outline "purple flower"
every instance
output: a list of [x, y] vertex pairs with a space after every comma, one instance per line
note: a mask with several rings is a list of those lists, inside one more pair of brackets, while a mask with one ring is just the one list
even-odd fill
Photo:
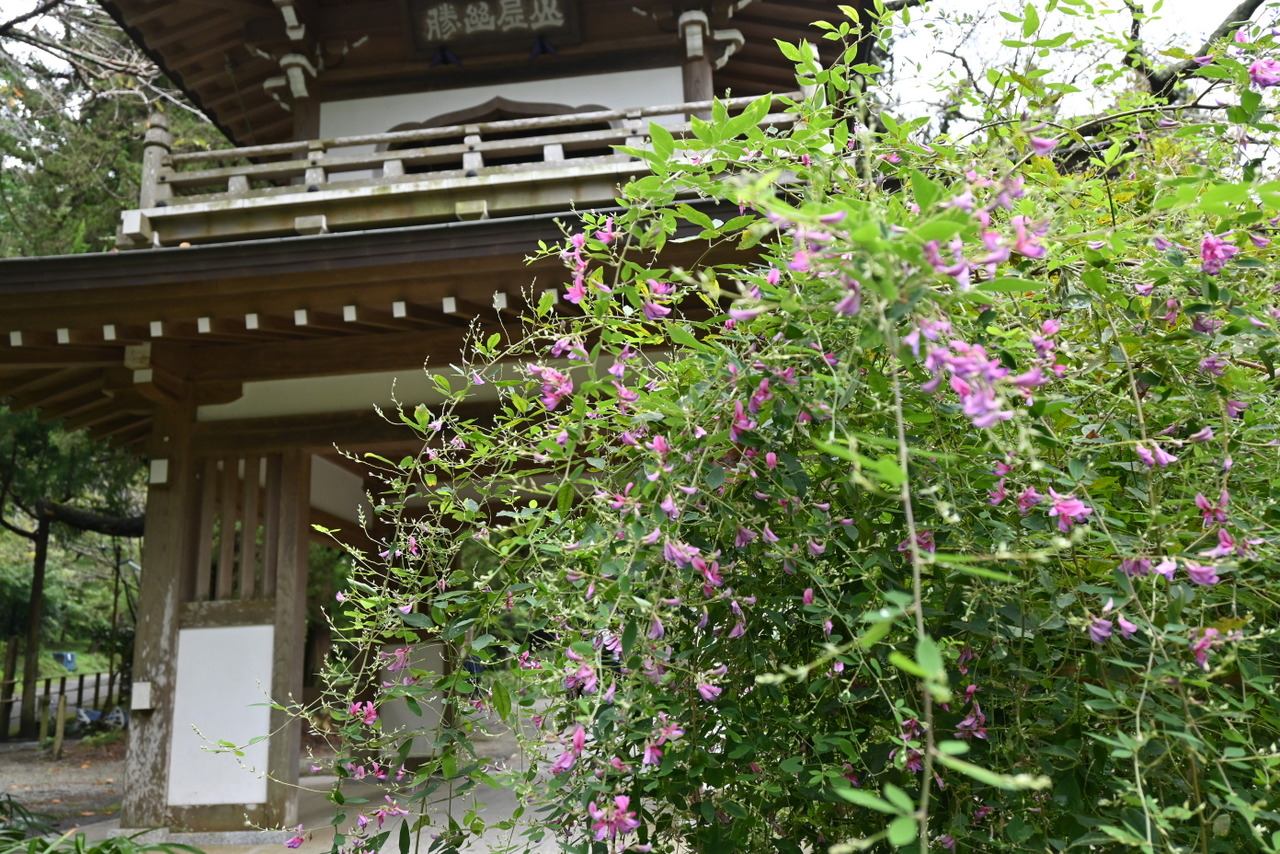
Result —
[[1224, 488], [1220, 494], [1219, 501], [1215, 504], [1211, 503], [1202, 493], [1197, 493], [1194, 500], [1196, 505], [1202, 512], [1203, 523], [1207, 527], [1212, 524], [1223, 524], [1227, 522], [1227, 516], [1226, 509], [1230, 499], [1230, 492]]
[[1209, 627], [1202, 630], [1198, 637], [1192, 637], [1191, 646], [1194, 657], [1201, 668], [1207, 671], [1209, 667], [1207, 661], [1208, 652], [1218, 643], [1217, 639], [1221, 633], [1215, 628]]
[[1250, 65], [1248, 71], [1251, 83], [1259, 88], [1268, 88], [1273, 86], [1280, 85], [1280, 61], [1269, 59], [1259, 59]]
[[1053, 139], [1031, 136], [1029, 142], [1031, 149], [1036, 155], [1043, 156], [1048, 156], [1058, 143], [1058, 139]]
[[1227, 232], [1222, 235], [1217, 235], [1206, 233], [1201, 245], [1202, 269], [1207, 275], [1217, 275], [1231, 258], [1239, 252], [1239, 248], [1224, 239], [1231, 232]]
[[1227, 415], [1231, 418], [1239, 418], [1248, 406], [1247, 402], [1228, 400], [1225, 405]]
[[1220, 579], [1216, 573], [1216, 566], [1203, 566], [1190, 561], [1186, 561], [1186, 568], [1192, 582], [1198, 585], [1205, 586], [1211, 586], [1218, 583]]
[[285, 846], [292, 849], [296, 849], [300, 847], [305, 840], [302, 834], [302, 826], [301, 824], [296, 827], [295, 835], [284, 843]]
[[704, 701], [711, 701], [717, 698], [722, 692], [722, 688], [709, 684], [704, 683], [697, 685], [697, 690]]
[[1211, 549], [1199, 552], [1201, 556], [1212, 558], [1228, 557], [1237, 551], [1237, 544], [1235, 539], [1225, 527], [1218, 529], [1218, 545]]
[[1133, 636], [1138, 631], [1138, 626], [1125, 618], [1122, 614], [1117, 614], [1117, 623], [1121, 631], [1122, 636], [1127, 639]]
[[1154, 572], [1166, 578], [1167, 580], [1172, 581], [1175, 573], [1177, 564], [1172, 558], [1166, 558], [1154, 567]]
[[1093, 617], [1087, 628], [1088, 635], [1093, 642], [1100, 644], [1112, 635], [1113, 627], [1113, 622], [1099, 617]]
[[669, 307], [662, 306], [652, 302], [644, 302], [642, 308], [645, 317], [651, 321], [655, 321], [665, 317], [670, 314], [671, 310]]
[[1205, 426], [1204, 428], [1188, 436], [1188, 441], [1195, 443], [1205, 443], [1213, 440], [1215, 436], [1213, 429], [1209, 426]]
[[552, 774], [559, 774], [564, 773], [572, 769], [576, 761], [576, 757], [572, 751], [564, 751], [553, 763], [549, 769]]
[[1121, 560], [1119, 567], [1124, 574], [1131, 577], [1138, 577], [1150, 574], [1152, 570], [1152, 563], [1150, 559], [1144, 558], [1125, 558]]

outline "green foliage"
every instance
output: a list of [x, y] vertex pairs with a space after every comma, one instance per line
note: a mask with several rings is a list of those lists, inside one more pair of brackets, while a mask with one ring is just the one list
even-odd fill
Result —
[[137, 206], [144, 121], [151, 110], [168, 107], [177, 146], [205, 148], [225, 144], [217, 130], [170, 93], [149, 62], [144, 60], [97, 3], [68, 1], [51, 8], [50, 14], [0, 37], [0, 231], [0, 257], [56, 255], [103, 251], [113, 248], [120, 210]]
[[68, 832], [60, 836], [49, 835], [23, 840], [0, 840], [0, 854], [178, 854], [203, 854], [201, 849], [181, 843], [144, 843], [137, 840], [147, 831], [128, 836], [118, 836], [90, 842], [83, 833]]
[[[930, 119], [880, 115], [881, 130], [847, 122], [848, 68], [818, 69], [799, 45], [788, 53], [816, 92], [764, 127], [768, 98], [731, 117], [721, 105], [684, 140], [654, 125], [648, 175], [627, 186], [623, 214], [592, 217], [545, 254], [563, 259], [574, 313], [540, 302], [518, 340], [477, 342], [471, 365], [440, 384], [448, 402], [400, 415], [426, 442], [422, 454], [382, 466], [377, 520], [395, 531], [382, 556], [364, 555], [344, 597], [349, 637], [366, 651], [336, 667], [327, 701], [347, 744], [333, 801], [344, 805], [343, 780], [400, 768], [378, 821], [410, 810], [409, 827], [426, 828], [425, 808], [493, 783], [518, 787], [523, 799], [513, 834], [555, 838], [564, 851], [924, 851], [1280, 851], [1275, 565], [1280, 544], [1280, 409], [1275, 351], [1280, 319], [1272, 268], [1280, 195], [1241, 137], [1270, 138], [1269, 109], [1252, 102], [1247, 58], [1220, 62], [1244, 111], [1201, 114], [1144, 100], [1109, 117], [1053, 127], [999, 117], [959, 138], [926, 135]], [[523, 733], [540, 766], [495, 777], [470, 740], [491, 713]], [[424, 667], [411, 649], [441, 642], [510, 675], [484, 682], [462, 667]], [[344, 810], [334, 818], [339, 850], [375, 849], [390, 837]], [[456, 850], [485, 829], [474, 815], [432, 829], [432, 850]], [[444, 705], [454, 725], [395, 728], [393, 709]], [[455, 414], [481, 384], [499, 394], [495, 420]], [[434, 742], [436, 757], [405, 771], [413, 734]], [[1042, 86], [1025, 74], [991, 81], [1003, 94]], [[664, 261], [679, 246], [701, 261], [681, 270]], [[1016, 20], [1025, 39], [1040, 27], [1031, 11]], [[510, 613], [523, 614], [524, 638], [503, 629]], [[1270, 37], [1255, 34], [1259, 56], [1274, 50]], [[458, 558], [480, 546], [484, 561]]]
[[5, 793], [0, 796], [0, 848], [21, 842], [32, 837], [43, 836], [55, 832], [54, 820], [52, 816], [35, 812], [27, 808], [9, 793]]

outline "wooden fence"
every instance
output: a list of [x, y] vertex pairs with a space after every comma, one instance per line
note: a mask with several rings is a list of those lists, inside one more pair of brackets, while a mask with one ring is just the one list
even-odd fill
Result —
[[[37, 682], [38, 706], [41, 711], [56, 707], [59, 696], [68, 695], [68, 710], [78, 706], [105, 711], [122, 695], [121, 674], [95, 673], [49, 677]], [[7, 741], [18, 725], [22, 697], [15, 692], [22, 686], [15, 680], [11, 682], [0, 682], [0, 741]]]

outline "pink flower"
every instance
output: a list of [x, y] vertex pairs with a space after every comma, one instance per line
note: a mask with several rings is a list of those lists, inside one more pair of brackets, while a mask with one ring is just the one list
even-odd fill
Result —
[[1058, 143], [1058, 139], [1053, 139], [1031, 136], [1029, 140], [1030, 147], [1034, 154], [1041, 156], [1048, 156]]
[[704, 683], [697, 685], [697, 690], [704, 701], [711, 701], [717, 698], [722, 692], [722, 688], [709, 684]]
[[1248, 71], [1251, 83], [1259, 88], [1268, 88], [1273, 86], [1280, 85], [1280, 61], [1269, 59], [1259, 59], [1250, 65]]
[[815, 598], [813, 588], [806, 588], [802, 595], [802, 603], [806, 605], [810, 605], [814, 604]]
[[1064, 533], [1069, 532], [1073, 523], [1081, 523], [1085, 521], [1084, 517], [1092, 513], [1092, 509], [1088, 507], [1080, 500], [1071, 495], [1060, 495], [1050, 488], [1050, 496], [1053, 502], [1048, 514], [1050, 517], [1057, 516], [1059, 529]]
[[300, 824], [296, 827], [295, 835], [284, 843], [285, 846], [292, 849], [296, 849], [300, 847], [305, 840], [302, 834], [302, 825]]
[[1207, 659], [1209, 651], [1218, 643], [1217, 639], [1221, 633], [1216, 628], [1208, 627], [1202, 630], [1198, 637], [1193, 637], [1191, 641], [1191, 648], [1196, 661], [1203, 670], [1209, 670]]
[[572, 751], [565, 751], [554, 762], [549, 769], [552, 774], [558, 774], [565, 773], [572, 769], [576, 761], [576, 758]]
[[635, 811], [629, 809], [630, 797], [623, 795], [614, 797], [614, 805], [600, 809], [594, 801], [590, 802], [588, 809], [591, 818], [595, 820], [591, 827], [595, 832], [595, 841], [602, 841], [633, 832], [640, 826], [640, 822], [636, 817]]
[[359, 702], [351, 704], [349, 711], [351, 716], [360, 719], [365, 725], [371, 725], [377, 720], [378, 716], [375, 706], [372, 702], [368, 702], [360, 703]]
[[1025, 516], [1029, 513], [1031, 509], [1039, 504], [1043, 501], [1043, 496], [1038, 493], [1033, 487], [1027, 487], [1020, 495], [1017, 500], [1018, 507], [1021, 515]]
[[1222, 235], [1217, 235], [1206, 233], [1201, 245], [1202, 269], [1207, 275], [1217, 275], [1225, 266], [1227, 262], [1239, 252], [1239, 248], [1224, 239], [1231, 232], [1227, 232]]
[[1225, 524], [1228, 519], [1226, 510], [1230, 497], [1228, 490], [1222, 489], [1217, 504], [1213, 504], [1201, 493], [1197, 493], [1194, 500], [1196, 505], [1202, 512], [1203, 523], [1207, 527], [1212, 524]]
[[1143, 463], [1148, 467], [1158, 466], [1162, 467], [1166, 467], [1172, 463], [1177, 461], [1177, 457], [1170, 454], [1162, 449], [1158, 443], [1152, 443], [1154, 450], [1146, 448], [1142, 443], [1135, 446], [1135, 452]]
[[1127, 639], [1133, 636], [1138, 631], [1138, 626], [1125, 618], [1122, 614], [1117, 614], [1117, 622], [1123, 637]]
[[1119, 567], [1123, 573], [1131, 577], [1138, 577], [1150, 574], [1152, 570], [1152, 561], [1146, 558], [1123, 558]]

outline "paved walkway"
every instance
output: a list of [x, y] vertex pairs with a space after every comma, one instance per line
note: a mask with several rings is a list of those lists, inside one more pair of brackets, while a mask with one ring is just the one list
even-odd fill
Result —
[[[507, 830], [495, 829], [493, 825], [511, 819], [517, 805], [517, 795], [511, 790], [480, 785], [450, 801], [434, 804], [429, 810], [430, 826], [421, 830], [419, 839], [411, 842], [411, 852], [428, 850], [434, 834], [447, 832], [449, 816], [462, 825], [472, 810], [491, 829], [478, 840], [474, 840], [466, 850], [496, 854], [507, 851], [555, 852], [557, 848], [549, 838], [526, 848], [525, 826], [518, 824]], [[142, 841], [166, 841], [191, 845], [214, 854], [288, 854], [283, 843], [293, 834], [289, 832], [247, 830], [225, 833], [173, 833], [154, 831], [141, 837]], [[330, 850], [334, 832], [331, 822], [336, 807], [326, 799], [334, 777], [304, 776], [300, 781], [299, 814], [305, 840], [298, 850], [300, 854], [319, 854]], [[517, 770], [525, 769], [527, 760], [512, 733], [495, 726], [493, 736], [474, 738], [478, 755], [496, 766]], [[91, 842], [123, 833], [117, 818], [88, 825], [81, 830]], [[372, 785], [350, 784], [343, 789], [346, 798], [367, 797], [369, 810], [385, 802], [382, 792]], [[386, 826], [392, 831], [382, 851], [388, 854], [398, 854], [400, 819], [389, 819]], [[349, 804], [344, 810], [348, 818], [342, 829], [350, 829], [361, 807]], [[445, 797], [443, 790], [437, 797]]]

